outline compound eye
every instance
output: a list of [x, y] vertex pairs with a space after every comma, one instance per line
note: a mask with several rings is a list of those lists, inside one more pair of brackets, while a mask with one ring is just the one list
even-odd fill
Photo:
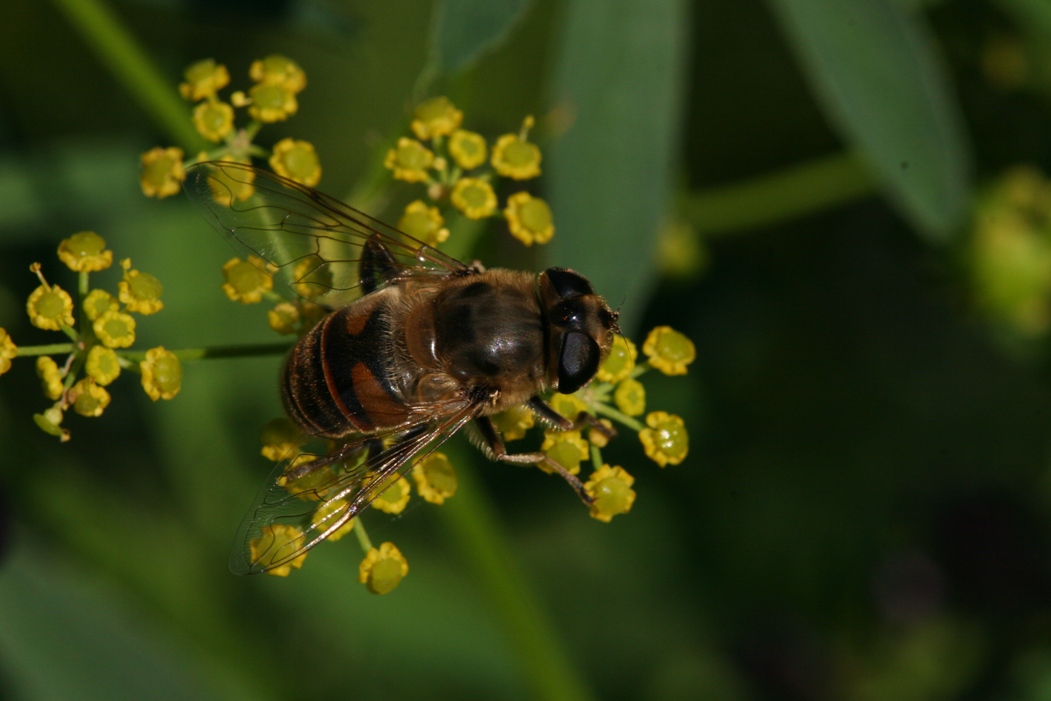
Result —
[[585, 277], [569, 269], [563, 268], [550, 268], [546, 270], [546, 275], [559, 297], [566, 298], [595, 294], [591, 285]]
[[557, 390], [564, 394], [570, 394], [578, 390], [594, 377], [598, 369], [600, 358], [600, 350], [598, 344], [586, 334], [579, 332], [567, 332], [564, 337], [559, 360]]
[[580, 300], [570, 299], [561, 302], [555, 306], [551, 313], [551, 318], [554, 323], [567, 329], [579, 331], [583, 326], [587, 311], [586, 307], [582, 304]]

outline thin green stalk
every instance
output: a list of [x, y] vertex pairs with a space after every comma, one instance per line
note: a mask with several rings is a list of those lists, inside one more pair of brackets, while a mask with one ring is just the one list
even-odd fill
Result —
[[73, 343], [57, 343], [53, 344], [30, 346], [19, 346], [17, 352], [17, 357], [29, 357], [47, 355], [61, 355], [73, 353], [77, 346]]
[[[196, 360], [210, 358], [223, 358], [246, 357], [269, 355], [277, 355], [285, 353], [291, 348], [291, 343], [286, 341], [269, 343], [203, 347], [172, 350], [173, 354], [181, 360]], [[118, 354], [129, 361], [138, 362], [145, 360], [147, 351], [122, 351]]]
[[877, 191], [877, 184], [865, 166], [852, 154], [842, 153], [791, 167], [734, 185], [688, 194], [680, 206], [687, 220], [703, 234], [728, 234], [793, 218], [841, 204], [872, 194]]
[[581, 701], [593, 698], [585, 682], [571, 664], [554, 627], [540, 602], [524, 580], [511, 555], [512, 551], [492, 505], [478, 486], [469, 459], [464, 455], [457, 461], [458, 488], [455, 497], [447, 502], [439, 511], [474, 572], [481, 589], [489, 596], [528, 679], [532, 687], [531, 697], [564, 701]]
[[196, 153], [206, 145], [193, 128], [188, 118], [189, 110], [186, 104], [179, 99], [170, 82], [154, 64], [149, 56], [103, 0], [52, 0], [56, 8], [62, 12], [100, 60], [129, 93], [169, 136], [189, 153]]

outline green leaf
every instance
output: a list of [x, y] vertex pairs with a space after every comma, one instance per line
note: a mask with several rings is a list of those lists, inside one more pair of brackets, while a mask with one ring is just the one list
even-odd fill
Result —
[[884, 190], [916, 228], [934, 242], [945, 243], [962, 225], [970, 197], [970, 153], [949, 81], [942, 68], [939, 53], [922, 18], [887, 0], [773, 0], [773, 5], [829, 121], [874, 172]]
[[672, 173], [679, 148], [679, 117], [683, 94], [687, 17], [685, 3], [678, 0], [618, 0], [606, 4], [581, 1], [568, 3], [556, 70], [554, 102], [555, 113], [567, 119], [569, 129], [550, 147], [545, 167], [549, 179], [556, 230], [550, 258], [558, 264], [573, 267], [589, 277], [597, 290], [608, 297], [614, 307], [620, 305], [624, 320], [637, 320], [653, 278], [653, 263], [657, 234], [670, 202]]
[[431, 60], [444, 73], [451, 74], [469, 65], [485, 52], [499, 45], [529, 6], [529, 0], [445, 0], [436, 5]]

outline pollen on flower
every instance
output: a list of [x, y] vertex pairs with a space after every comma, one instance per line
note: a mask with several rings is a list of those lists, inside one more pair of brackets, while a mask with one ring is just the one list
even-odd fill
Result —
[[445, 222], [437, 207], [431, 207], [421, 200], [416, 200], [406, 206], [404, 213], [397, 223], [397, 228], [413, 237], [422, 241], [431, 246], [435, 246], [449, 238], [449, 230], [444, 226]]
[[441, 504], [448, 498], [455, 494], [457, 487], [457, 479], [455, 471], [447, 456], [440, 452], [434, 452], [414, 465], [411, 473], [417, 485], [417, 491], [424, 500], [436, 504]]
[[231, 105], [219, 100], [208, 100], [199, 104], [194, 110], [192, 120], [195, 128], [200, 135], [211, 142], [219, 142], [233, 130], [234, 122], [234, 111]]
[[378, 549], [373, 547], [359, 565], [359, 582], [366, 585], [369, 591], [375, 594], [384, 594], [388, 593], [398, 586], [409, 570], [407, 560], [393, 543], [385, 542]]
[[128, 348], [134, 343], [136, 323], [134, 318], [125, 313], [117, 311], [106, 311], [93, 321], [93, 329], [95, 334], [104, 345], [111, 348]]
[[[338, 521], [348, 510], [350, 504], [344, 499], [333, 499], [322, 504], [313, 514], [311, 520], [313, 526], [321, 530], [322, 532], [335, 525]], [[333, 542], [337, 541], [352, 530], [356, 519], [349, 518], [338, 528], [327, 536], [327, 540]]]
[[609, 354], [600, 366], [596, 375], [597, 379], [611, 384], [615, 384], [628, 377], [634, 369], [638, 351], [634, 343], [629, 339], [620, 335], [615, 335]]
[[[85, 373], [101, 386], [105, 386], [111, 383], [119, 376], [121, 369], [116, 352], [109, 348], [101, 345], [96, 345], [89, 350], [85, 365]], [[58, 397], [49, 397], [53, 399]]]
[[255, 120], [265, 123], [272, 123], [285, 120], [298, 111], [298, 103], [296, 97], [296, 93], [283, 83], [258, 83], [249, 90], [249, 113]]
[[99, 417], [110, 402], [111, 398], [108, 392], [97, 384], [92, 378], [83, 378], [73, 385], [68, 395], [73, 404], [73, 408], [76, 413], [88, 417]]
[[555, 229], [550, 208], [544, 200], [534, 197], [526, 192], [519, 192], [509, 197], [504, 212], [511, 234], [527, 246], [547, 243], [553, 237]]
[[64, 377], [62, 372], [55, 361], [50, 356], [39, 356], [36, 362], [36, 372], [42, 383], [43, 392], [48, 399], [55, 400], [62, 396], [64, 389], [63, 381]]
[[128, 311], [149, 315], [160, 311], [163, 307], [163, 303], [160, 297], [163, 291], [163, 286], [155, 276], [131, 268], [131, 259], [125, 259], [121, 261], [121, 266], [124, 270], [123, 279], [118, 283], [119, 299], [126, 307]]
[[415, 108], [413, 121], [410, 126], [415, 135], [421, 140], [427, 140], [437, 137], [452, 134], [462, 123], [463, 113], [453, 105], [447, 97], [439, 96], [424, 101]]
[[0, 327], [0, 376], [10, 370], [13, 358], [17, 357], [18, 351], [16, 344], [14, 343], [9, 334], [4, 328]]
[[535, 425], [535, 417], [532, 411], [523, 406], [515, 406], [490, 417], [505, 442], [513, 441], [523, 438], [528, 430]]
[[176, 147], [165, 148], [157, 147], [141, 155], [141, 166], [140, 185], [144, 195], [148, 197], [165, 198], [179, 193], [185, 178], [185, 171], [183, 165], [184, 152]]
[[427, 171], [434, 164], [434, 154], [418, 141], [402, 136], [398, 141], [396, 147], [389, 150], [384, 161], [384, 167], [393, 171], [393, 178], [407, 182], [426, 182], [429, 178]]
[[74, 322], [73, 313], [73, 304], [71, 296], [57, 285], [49, 285], [45, 283], [36, 288], [30, 295], [27, 301], [27, 312], [32, 324], [38, 328], [55, 331], [60, 330], [62, 326], [73, 326]]
[[[282, 524], [277, 524], [263, 527], [260, 531], [261, 535], [250, 542], [250, 557], [253, 564], [265, 567], [280, 562], [294, 552], [303, 536], [302, 531], [295, 527]], [[301, 568], [308, 552], [304, 551], [278, 567], [266, 570], [267, 574], [284, 577], [289, 575], [293, 569]]]
[[269, 163], [275, 172], [296, 182], [312, 187], [316, 185], [320, 180], [322, 172], [317, 154], [313, 145], [306, 141], [286, 138], [275, 144]]
[[498, 174], [517, 180], [523, 180], [533, 178], [540, 175], [541, 154], [539, 148], [533, 143], [516, 134], [507, 134], [498, 138], [493, 148], [491, 159], [491, 164]]
[[260, 451], [263, 457], [274, 462], [291, 459], [298, 453], [298, 448], [304, 442], [304, 437], [298, 428], [286, 417], [280, 417], [267, 422], [261, 433], [261, 441], [263, 446]]
[[643, 352], [649, 359], [649, 364], [667, 375], [679, 375], [686, 374], [688, 365], [695, 360], [696, 354], [693, 342], [684, 335], [668, 326], [657, 326], [649, 333], [643, 345]]
[[642, 383], [632, 378], [625, 378], [618, 383], [614, 392], [614, 401], [620, 411], [629, 416], [638, 416], [645, 412], [645, 388]]
[[147, 351], [145, 360], [140, 363], [141, 379], [143, 388], [152, 401], [160, 399], [170, 400], [181, 390], [182, 372], [181, 362], [175, 354], [159, 346]]
[[90, 321], [94, 321], [105, 312], [119, 310], [119, 305], [118, 300], [105, 290], [96, 289], [91, 291], [84, 299], [83, 303], [84, 313]]
[[186, 69], [184, 75], [187, 81], [179, 85], [180, 93], [184, 99], [194, 102], [211, 97], [228, 84], [230, 79], [229, 73], [225, 66], [209, 58], [196, 62]]
[[[550, 431], [545, 433], [545, 438], [540, 450], [549, 458], [563, 467], [571, 474], [579, 474], [581, 461], [588, 457], [590, 450], [588, 442], [581, 437], [580, 431], [574, 430], [572, 431]], [[541, 470], [553, 475], [554, 470], [541, 461], [538, 465]]]
[[594, 519], [609, 523], [613, 516], [629, 512], [636, 497], [635, 491], [631, 488], [635, 479], [621, 467], [605, 464], [593, 473], [584, 486], [586, 492], [593, 500], [590, 509], [590, 514]]
[[385, 513], [392, 514], [398, 514], [402, 512], [410, 500], [411, 492], [410, 482], [402, 476], [398, 476], [394, 480], [388, 480], [386, 487], [380, 487], [383, 491], [372, 501], [371, 506]]
[[301, 92], [306, 86], [306, 78], [305, 73], [297, 63], [282, 55], [275, 54], [253, 62], [250, 67], [249, 74], [252, 80], [261, 83], [271, 83], [281, 85], [294, 93]]
[[105, 249], [105, 240], [96, 233], [91, 231], [83, 231], [73, 234], [70, 238], [62, 240], [58, 248], [58, 258], [71, 269], [78, 272], [95, 272], [107, 269], [112, 264], [113, 252]]
[[688, 434], [683, 421], [680, 417], [660, 411], [649, 413], [646, 418], [647, 427], [639, 432], [639, 438], [643, 445], [646, 455], [662, 467], [680, 464], [688, 454]]
[[488, 156], [487, 146], [484, 138], [479, 134], [467, 130], [457, 129], [450, 137], [448, 147], [449, 152], [459, 167], [464, 170], [470, 170], [483, 164]]
[[455, 207], [470, 219], [481, 219], [492, 215], [497, 205], [497, 199], [491, 185], [484, 180], [476, 178], [462, 178], [456, 183], [450, 196], [451, 201]]
[[236, 257], [224, 264], [222, 271], [225, 279], [222, 288], [230, 300], [239, 302], [243, 304], [257, 303], [262, 301], [263, 295], [271, 290], [273, 285], [272, 276], [265, 271], [266, 263], [255, 256], [251, 256], [247, 262]]

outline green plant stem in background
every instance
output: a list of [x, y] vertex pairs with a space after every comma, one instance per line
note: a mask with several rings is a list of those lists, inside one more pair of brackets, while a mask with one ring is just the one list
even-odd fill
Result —
[[742, 183], [688, 194], [681, 203], [681, 213], [701, 234], [728, 234], [775, 223], [836, 206], [877, 192], [876, 182], [864, 165], [852, 154], [842, 153], [787, 168], [781, 171], [760, 176]]
[[194, 129], [189, 118], [189, 109], [178, 97], [170, 82], [166, 80], [133, 36], [120, 22], [103, 0], [52, 0], [55, 7], [64, 14], [72, 26], [125, 89], [156, 122], [187, 152], [195, 153], [204, 148], [204, 142]]
[[592, 698], [589, 690], [572, 665], [545, 610], [523, 579], [511, 556], [513, 550], [508, 543], [491, 502], [477, 483], [471, 462], [464, 451], [454, 456], [455, 446], [447, 449], [457, 467], [457, 494], [439, 509], [450, 532], [459, 544], [481, 588], [489, 597], [531, 685], [533, 698], [564, 701], [582, 701]]
[[[197, 360], [209, 358], [224, 358], [247, 357], [285, 354], [293, 345], [287, 341], [282, 342], [221, 346], [181, 349], [170, 351], [181, 360]], [[131, 352], [120, 352], [119, 356], [134, 362], [140, 362], [146, 359], [146, 351], [133, 351]]]

